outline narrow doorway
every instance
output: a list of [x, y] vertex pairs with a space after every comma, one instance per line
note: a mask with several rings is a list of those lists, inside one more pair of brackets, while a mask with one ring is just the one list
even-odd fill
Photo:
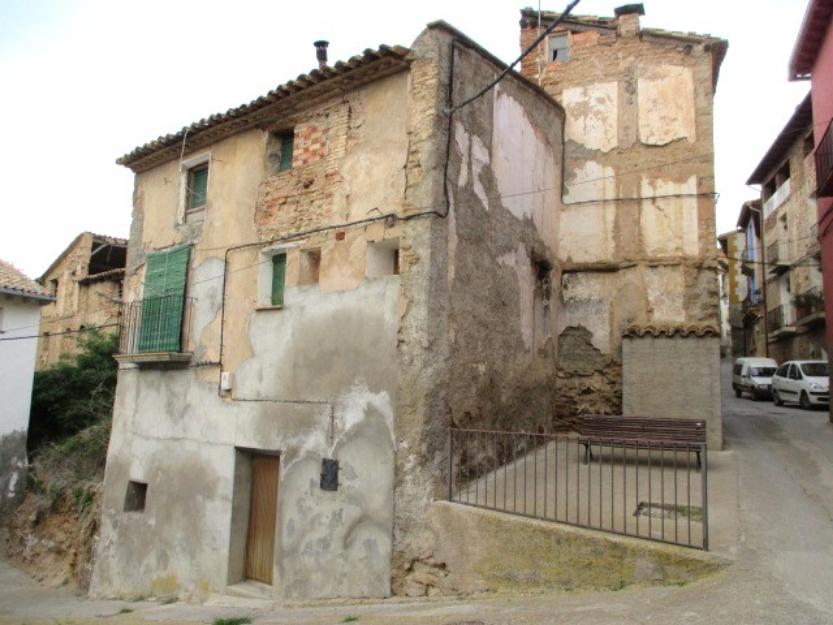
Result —
[[245, 557], [245, 577], [271, 585], [273, 580], [273, 571], [276, 528], [279, 463], [279, 456], [253, 455], [251, 459], [251, 480], [249, 518]]

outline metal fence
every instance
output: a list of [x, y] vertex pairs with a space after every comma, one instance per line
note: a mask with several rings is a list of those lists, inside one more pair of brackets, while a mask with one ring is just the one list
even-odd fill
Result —
[[661, 441], [598, 442], [565, 434], [540, 434], [501, 431], [450, 429], [448, 436], [448, 501], [611, 533], [708, 550], [707, 448], [705, 444], [697, 446]]
[[125, 303], [122, 310], [119, 343], [119, 354], [132, 354], [162, 352], [183, 352], [185, 340], [188, 334], [194, 299], [177, 294], [151, 298]]

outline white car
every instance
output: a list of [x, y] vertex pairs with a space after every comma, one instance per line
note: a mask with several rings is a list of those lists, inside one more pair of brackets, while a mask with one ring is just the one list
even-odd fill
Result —
[[779, 406], [787, 402], [797, 402], [805, 409], [809, 409], [814, 405], [829, 405], [829, 370], [827, 361], [813, 360], [804, 361], [787, 361], [778, 368], [772, 379], [772, 397], [775, 404]]
[[741, 357], [736, 359], [733, 370], [732, 384], [736, 397], [741, 397], [743, 392], [749, 393], [754, 399], [758, 399], [770, 396], [772, 377], [778, 365], [774, 359], [758, 357]]

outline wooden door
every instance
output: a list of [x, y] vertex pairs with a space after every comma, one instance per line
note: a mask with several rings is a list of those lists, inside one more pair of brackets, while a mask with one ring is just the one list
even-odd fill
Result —
[[251, 485], [249, 521], [246, 550], [246, 578], [272, 585], [273, 557], [275, 546], [279, 463], [278, 456], [253, 456], [251, 463]]

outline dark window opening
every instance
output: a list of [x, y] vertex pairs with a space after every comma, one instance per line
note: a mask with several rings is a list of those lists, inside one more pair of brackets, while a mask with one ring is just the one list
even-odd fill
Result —
[[128, 481], [124, 504], [124, 512], [142, 511], [145, 509], [147, 489], [147, 484], [142, 482], [132, 481]]
[[299, 277], [299, 285], [311, 285], [318, 284], [320, 272], [321, 254], [319, 249], [301, 250], [300, 260]]
[[815, 147], [813, 134], [809, 134], [803, 141], [803, 156], [807, 156], [812, 153]]
[[94, 239], [91, 245], [90, 258], [87, 271], [88, 275], [93, 275], [116, 269], [124, 268], [126, 264], [126, 245], [108, 242], [100, 239], [96, 240]]
[[50, 295], [55, 296], [57, 296], [58, 291], [59, 283], [58, 279], [50, 279], [49, 282], [49, 289]]
[[271, 305], [276, 306], [282, 306], [284, 302], [285, 272], [286, 270], [286, 254], [277, 254], [272, 257], [272, 273], [271, 296]]

